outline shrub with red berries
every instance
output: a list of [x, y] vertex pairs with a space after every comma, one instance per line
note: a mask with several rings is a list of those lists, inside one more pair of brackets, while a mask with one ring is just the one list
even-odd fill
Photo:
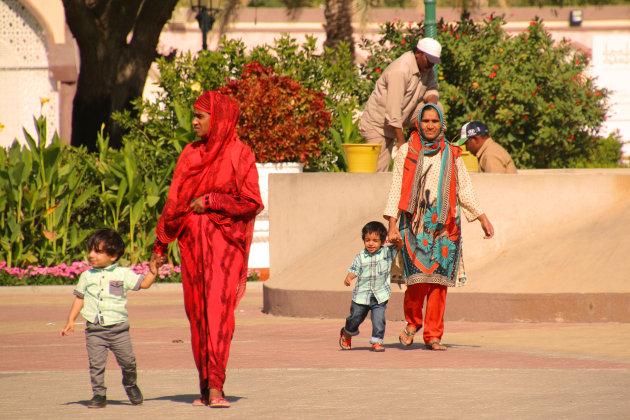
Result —
[[[619, 155], [609, 152], [615, 148], [621, 149], [614, 136], [599, 138], [598, 133], [608, 111], [608, 90], [597, 87], [595, 78], [587, 75], [590, 58], [588, 53], [575, 48], [566, 40], [554, 41], [538, 18], [532, 20], [525, 31], [515, 36], [504, 32], [505, 19], [494, 15], [477, 23], [464, 14], [458, 23], [438, 23], [437, 37], [442, 46], [442, 63], [438, 68], [440, 97], [446, 109], [447, 135], [449, 139], [457, 137], [461, 126], [472, 119], [482, 121], [487, 125], [494, 140], [504, 146], [519, 168], [550, 168], [580, 166], [604, 166], [614, 164]], [[371, 55], [361, 68], [365, 78], [375, 83], [380, 75], [375, 69], [384, 70], [389, 63], [411, 48], [424, 34], [423, 22], [409, 25], [391, 21], [382, 26], [380, 40], [363, 40], [361, 46]], [[612, 158], [611, 162], [593, 162], [596, 156]]]

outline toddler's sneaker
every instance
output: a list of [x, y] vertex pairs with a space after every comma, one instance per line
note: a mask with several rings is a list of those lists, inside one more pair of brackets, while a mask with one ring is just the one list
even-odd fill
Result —
[[130, 402], [134, 405], [139, 405], [143, 403], [143, 396], [140, 390], [137, 385], [127, 388], [125, 388], [127, 394]]
[[342, 326], [340, 333], [339, 344], [342, 350], [350, 350], [351, 348], [351, 337], [346, 335], [343, 327]]
[[382, 352], [385, 351], [385, 347], [381, 344], [383, 343], [375, 343], [373, 344], [372, 345], [372, 351], [378, 352]]
[[92, 399], [88, 402], [87, 407], [90, 408], [105, 408], [107, 404], [106, 396], [102, 395], [94, 395]]

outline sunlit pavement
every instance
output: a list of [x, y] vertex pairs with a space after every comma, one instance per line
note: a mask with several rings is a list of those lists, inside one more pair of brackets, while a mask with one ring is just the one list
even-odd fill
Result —
[[490, 323], [447, 322], [443, 341], [449, 348], [444, 353], [425, 350], [419, 333], [410, 349], [401, 347], [397, 337], [404, 323], [388, 322], [384, 353], [372, 353], [368, 342], [372, 326], [367, 319], [350, 352], [340, 350], [336, 341], [344, 320], [288, 318], [262, 314], [262, 283], [248, 283], [248, 290], [237, 311], [237, 327], [232, 345], [225, 390], [231, 409], [214, 409], [190, 406], [197, 393], [197, 375], [191, 352], [188, 324], [183, 308], [180, 285], [158, 284], [151, 289], [131, 294], [128, 305], [133, 343], [139, 367], [139, 385], [146, 397], [143, 406], [133, 406], [127, 401], [116, 362], [110, 357], [107, 374], [108, 407], [87, 411], [86, 402], [92, 397], [82, 324], [74, 336], [59, 338], [57, 334], [63, 326], [73, 298], [71, 287], [0, 288], [0, 419], [112, 417], [131, 418], [338, 419], [439, 417], [457, 419], [463, 418], [558, 419], [627, 418], [630, 411], [630, 324]]

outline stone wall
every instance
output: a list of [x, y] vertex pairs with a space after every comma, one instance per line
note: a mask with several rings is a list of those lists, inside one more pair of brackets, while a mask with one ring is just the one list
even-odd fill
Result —
[[[449, 302], [459, 302], [447, 311], [447, 319], [502, 320], [573, 320], [592, 321], [613, 320], [630, 322], [630, 288], [625, 261], [630, 253], [630, 169], [608, 170], [538, 170], [520, 171], [517, 175], [471, 174], [478, 199], [494, 226], [496, 233], [493, 239], [485, 241], [478, 222], [463, 222], [464, 254], [468, 283], [465, 287], [449, 290]], [[363, 248], [360, 235], [361, 227], [370, 220], [380, 220], [391, 178], [389, 173], [365, 174], [318, 174], [271, 175], [269, 203], [270, 227], [270, 278], [265, 284], [265, 311], [282, 315], [305, 316], [346, 317], [352, 289], [343, 286], [343, 280], [354, 255]], [[400, 320], [404, 288], [396, 289], [387, 313], [390, 318]], [[489, 307], [492, 302], [503, 302], [500, 306]], [[566, 312], [573, 304], [575, 310], [571, 313]]]

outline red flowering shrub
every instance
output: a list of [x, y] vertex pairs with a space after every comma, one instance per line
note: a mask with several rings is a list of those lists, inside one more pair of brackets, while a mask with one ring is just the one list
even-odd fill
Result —
[[324, 94], [304, 87], [290, 77], [274, 74], [272, 67], [262, 67], [257, 61], [245, 65], [240, 79], [232, 79], [217, 91], [231, 96], [239, 105], [241, 112], [237, 128], [238, 134], [242, 141], [252, 148], [258, 163], [299, 161], [306, 163], [320, 155], [321, 150], [320, 146], [325, 139], [331, 124], [331, 117], [324, 104]]

